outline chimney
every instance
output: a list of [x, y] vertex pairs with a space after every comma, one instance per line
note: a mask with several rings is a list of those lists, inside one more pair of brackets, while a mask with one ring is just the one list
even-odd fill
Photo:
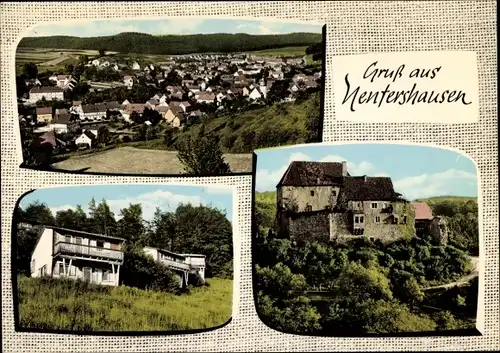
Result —
[[346, 161], [342, 161], [342, 176], [347, 176], [347, 163]]

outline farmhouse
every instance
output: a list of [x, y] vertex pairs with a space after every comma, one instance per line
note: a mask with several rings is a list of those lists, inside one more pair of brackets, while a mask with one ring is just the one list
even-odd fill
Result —
[[42, 230], [37, 243], [31, 257], [31, 277], [40, 277], [47, 276], [59, 278], [80, 279], [97, 284], [117, 286], [119, 282], [120, 267], [123, 263], [124, 257], [122, 250], [124, 239], [104, 235], [46, 226]]
[[97, 120], [104, 120], [106, 117], [106, 109], [105, 105], [101, 104], [95, 105], [92, 104], [82, 105], [83, 117], [82, 121], [83, 120], [88, 120], [92, 121]]
[[36, 110], [37, 122], [46, 123], [48, 123], [52, 121], [52, 107], [37, 107]]
[[205, 279], [205, 255], [195, 254], [179, 254], [162, 249], [151, 247], [145, 247], [144, 252], [156, 261], [161, 263], [177, 273], [180, 274], [180, 287], [186, 287], [189, 283], [189, 279], [190, 275], [197, 277], [203, 282]]
[[347, 163], [325, 162], [292, 162], [277, 186], [277, 219], [279, 231], [287, 233], [292, 240], [343, 241], [365, 237], [371, 240], [377, 239], [386, 242], [415, 235], [414, 211], [407, 201], [401, 198], [399, 194], [395, 192], [390, 178], [386, 177], [351, 176], [347, 170]]
[[423, 202], [412, 202], [411, 205], [415, 211], [415, 227], [417, 236], [429, 236], [435, 241], [441, 244], [447, 243], [448, 235], [447, 225], [444, 219], [434, 216], [431, 209], [427, 203]]
[[95, 133], [89, 130], [85, 130], [80, 136], [76, 138], [75, 143], [78, 146], [89, 146], [86, 148], [92, 148], [95, 144], [96, 139], [97, 137]]
[[46, 101], [50, 101], [55, 99], [60, 100], [64, 100], [64, 90], [58, 87], [43, 87], [37, 86], [32, 88], [29, 92], [29, 102], [36, 102], [42, 100], [44, 97]]

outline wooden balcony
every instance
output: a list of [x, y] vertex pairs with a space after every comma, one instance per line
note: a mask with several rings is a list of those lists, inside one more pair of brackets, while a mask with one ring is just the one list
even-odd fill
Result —
[[123, 262], [124, 255], [122, 251], [97, 247], [65, 242], [57, 242], [54, 247], [54, 255], [60, 254], [63, 255], [75, 256], [79, 257], [93, 259], [100, 259], [112, 261], [116, 261]]
[[166, 266], [175, 270], [188, 271], [191, 269], [190, 265], [184, 262], [176, 261], [168, 259], [162, 258], [164, 259], [160, 259], [160, 262]]

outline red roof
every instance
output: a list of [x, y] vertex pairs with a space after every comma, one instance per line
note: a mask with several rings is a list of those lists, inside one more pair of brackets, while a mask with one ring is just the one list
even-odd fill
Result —
[[433, 216], [432, 211], [428, 204], [424, 202], [413, 202], [411, 204], [415, 210], [415, 219], [418, 220], [432, 220]]

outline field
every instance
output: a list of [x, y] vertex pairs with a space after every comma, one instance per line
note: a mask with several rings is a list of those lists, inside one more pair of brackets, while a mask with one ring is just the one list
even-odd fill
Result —
[[[180, 174], [184, 173], [183, 166], [177, 157], [177, 152], [173, 151], [156, 150], [142, 149], [130, 147], [121, 147], [104, 151], [77, 156], [73, 156], [66, 160], [51, 165], [56, 169], [106, 173], [122, 173], [166, 174]], [[225, 154], [226, 161], [230, 164], [232, 172], [250, 172], [252, 167], [252, 154]]]
[[84, 331], [157, 331], [202, 329], [222, 325], [230, 319], [232, 311], [232, 281], [218, 278], [206, 279], [210, 286], [195, 288], [190, 294], [176, 295], [169, 293], [141, 290], [127, 286], [113, 287], [98, 286], [80, 282], [49, 279], [30, 278], [22, 276], [18, 277], [19, 294], [19, 325], [24, 328], [37, 328]]
[[304, 56], [307, 48], [307, 46], [296, 46], [292, 47], [288, 47], [269, 49], [254, 51], [247, 52], [247, 54], [249, 54], [259, 56], [292, 56], [290, 57], [297, 56]]
[[98, 56], [98, 51], [96, 50], [60, 49], [40, 48], [30, 48], [18, 47], [16, 53], [16, 71], [21, 71], [24, 64], [27, 63], [33, 63], [37, 65], [39, 72], [43, 72], [49, 70], [56, 70], [60, 67], [65, 65], [77, 63], [80, 55], [87, 55], [89, 58]]

